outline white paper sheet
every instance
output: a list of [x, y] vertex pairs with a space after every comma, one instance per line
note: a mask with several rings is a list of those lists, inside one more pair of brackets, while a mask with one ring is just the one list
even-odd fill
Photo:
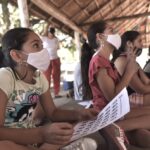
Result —
[[84, 106], [82, 107], [88, 108], [93, 104], [92, 100], [87, 100], [89, 101], [82, 101], [77, 104]]
[[108, 104], [107, 105], [98, 115], [96, 120], [84, 121], [79, 123], [74, 127], [74, 131], [73, 135], [71, 139], [71, 141], [75, 140], [87, 135], [95, 132], [118, 120], [118, 119], [122, 117], [130, 111], [129, 97], [128, 96], [126, 88], [124, 88], [112, 101]]

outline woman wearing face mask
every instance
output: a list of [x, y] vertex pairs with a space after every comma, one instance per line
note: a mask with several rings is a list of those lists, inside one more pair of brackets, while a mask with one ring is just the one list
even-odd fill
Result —
[[[128, 61], [123, 75], [120, 77], [116, 69], [110, 60], [110, 56], [113, 54], [114, 50], [119, 48], [121, 44], [121, 39], [119, 35], [117, 34], [113, 34], [113, 31], [111, 26], [110, 26], [106, 23], [102, 21], [99, 21], [91, 26], [88, 31], [88, 37], [89, 45], [91, 48], [97, 50], [95, 54], [92, 58], [90, 62], [89, 71], [89, 83], [92, 91], [93, 97], [93, 104], [94, 108], [100, 111], [120, 92], [123, 88], [128, 86], [133, 76], [135, 75], [139, 68], [136, 63], [133, 55], [128, 56]], [[138, 109], [133, 109], [130, 113], [125, 116], [123, 120], [117, 122], [118, 125], [122, 127], [125, 131], [132, 131], [134, 130], [143, 128], [144, 129], [150, 129], [150, 122], [145, 122], [145, 121], [150, 119], [150, 114], [149, 109], [147, 109], [143, 108], [142, 111]], [[147, 147], [146, 146], [150, 147], [149, 142], [146, 141], [142, 139], [140, 139], [140, 143], [139, 139], [135, 138], [135, 141], [137, 141], [143, 146]], [[145, 135], [148, 137], [148, 141], [150, 141], [150, 135], [149, 133]], [[137, 135], [139, 133], [139, 129], [138, 131]]]
[[[0, 68], [0, 148], [4, 150], [33, 150], [40, 149], [49, 150], [58, 149], [69, 142], [73, 132], [73, 126], [69, 123], [92, 118], [98, 113], [94, 109], [83, 110], [61, 110], [56, 108], [51, 97], [47, 80], [41, 72], [37, 70], [45, 71], [49, 64], [49, 59], [47, 50], [42, 48], [42, 42], [38, 36], [31, 30], [27, 28], [17, 28], [8, 31], [2, 38], [2, 49], [4, 56], [5, 68]], [[54, 123], [43, 126], [36, 128], [31, 116], [38, 102], [40, 103], [45, 113], [48, 118], [55, 122], [63, 122], [61, 123]], [[40, 145], [39, 148], [34, 148], [30, 145], [35, 144]]]
[[[130, 101], [133, 106], [149, 106], [150, 104], [150, 81], [148, 77], [146, 76], [144, 72], [141, 68], [137, 62], [137, 66], [139, 66], [139, 68], [138, 70], [133, 77], [129, 84], [130, 88], [134, 90], [132, 94], [130, 96]], [[141, 47], [142, 49], [142, 41], [140, 33], [136, 31], [126, 31], [122, 36], [122, 43], [120, 48], [118, 52], [119, 52], [118, 55], [120, 57], [116, 58], [115, 63], [115, 64], [121, 76], [122, 74], [123, 76], [126, 66], [128, 60], [127, 55], [128, 52], [132, 54], [133, 53], [137, 53], [137, 52]], [[140, 94], [137, 94], [138, 92]], [[135, 93], [136, 91], [137, 93]]]
[[45, 75], [49, 83], [49, 84], [51, 88], [51, 77], [53, 80], [54, 90], [54, 94], [55, 98], [60, 98], [61, 96], [60, 94], [59, 96], [60, 88], [60, 75], [61, 73], [60, 68], [61, 64], [60, 59], [58, 56], [59, 44], [59, 42], [56, 36], [55, 35], [55, 28], [53, 27], [49, 27], [48, 31], [48, 35], [43, 37], [41, 37], [41, 38], [43, 42], [43, 47], [47, 49], [49, 53], [49, 57], [50, 63], [46, 71], [44, 71], [44, 75]]

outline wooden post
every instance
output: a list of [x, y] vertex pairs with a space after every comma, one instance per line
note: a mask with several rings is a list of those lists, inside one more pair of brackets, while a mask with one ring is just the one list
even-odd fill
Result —
[[28, 11], [27, 0], [17, 0], [18, 4], [19, 11], [21, 24], [21, 27], [29, 27], [29, 15]]

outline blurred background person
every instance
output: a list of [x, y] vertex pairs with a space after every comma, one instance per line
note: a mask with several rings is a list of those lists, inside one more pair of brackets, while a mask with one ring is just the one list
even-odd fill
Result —
[[48, 50], [50, 59], [50, 64], [48, 68], [44, 73], [49, 83], [50, 87], [51, 87], [51, 77], [53, 80], [54, 94], [54, 98], [59, 98], [63, 96], [59, 95], [60, 89], [60, 75], [61, 73], [60, 68], [61, 64], [60, 59], [57, 52], [59, 48], [59, 42], [56, 36], [55, 35], [55, 28], [51, 26], [48, 29], [48, 35], [41, 38], [42, 39], [44, 48], [46, 48]]

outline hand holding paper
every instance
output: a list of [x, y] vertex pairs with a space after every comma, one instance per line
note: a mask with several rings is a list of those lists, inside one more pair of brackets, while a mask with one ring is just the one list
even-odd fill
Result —
[[110, 102], [109, 103], [105, 108], [100, 112], [95, 120], [84, 121], [77, 124], [74, 128], [74, 132], [72, 137], [71, 140], [72, 141], [87, 135], [95, 132], [99, 130], [116, 121], [122, 117], [130, 111], [129, 99], [126, 88], [125, 88]]

